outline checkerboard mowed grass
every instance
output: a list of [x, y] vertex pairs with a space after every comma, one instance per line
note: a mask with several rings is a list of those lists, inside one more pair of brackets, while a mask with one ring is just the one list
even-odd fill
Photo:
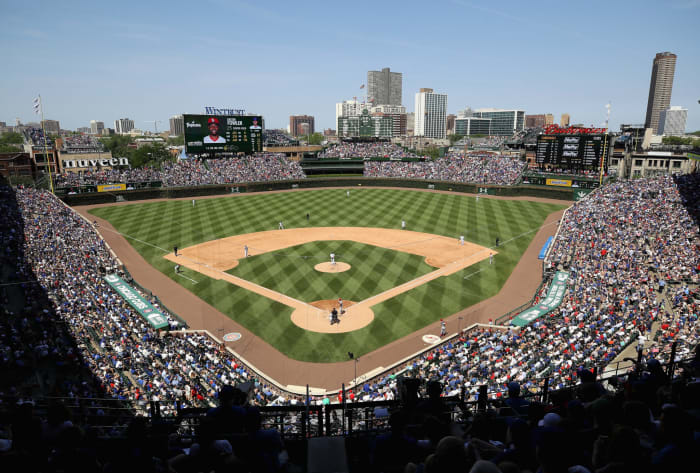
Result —
[[[149, 263], [290, 357], [299, 360], [319, 362], [345, 361], [347, 351], [364, 354], [411, 333], [437, 320], [494, 295], [500, 290], [547, 215], [565, 206], [519, 200], [476, 199], [471, 196], [388, 189], [352, 189], [348, 198], [344, 188], [280, 193], [272, 193], [198, 200], [193, 208], [191, 200], [166, 201], [98, 208], [91, 212], [111, 222]], [[211, 279], [198, 273], [193, 276], [197, 284], [176, 276], [171, 263], [161, 257], [175, 246], [182, 248], [232, 235], [277, 229], [278, 222], [282, 221], [286, 228], [348, 226], [399, 228], [404, 219], [409, 230], [457, 238], [463, 234], [467, 240], [486, 247], [493, 247], [497, 237], [501, 242], [494, 266], [485, 260], [456, 273], [436, 279], [372, 307], [376, 317], [371, 324], [357, 331], [340, 334], [322, 334], [303, 330], [290, 322], [291, 308], [224, 281]], [[298, 286], [295, 290], [305, 297], [358, 299], [348, 294], [369, 283], [360, 281], [348, 282], [358, 288], [331, 285], [323, 278], [291, 280], [287, 275], [299, 269], [283, 267], [291, 262], [279, 258], [277, 270], [273, 262], [266, 262], [258, 275], [279, 285]], [[377, 253], [364, 259], [363, 270], [381, 272], [386, 270]], [[330, 244], [321, 255], [328, 257]], [[398, 267], [405, 263], [393, 263]]]
[[[320, 241], [295, 246], [247, 258], [241, 260], [238, 266], [227, 272], [233, 275], [308, 303], [319, 300], [343, 298], [350, 301], [358, 302], [419, 277], [436, 269], [425, 263], [423, 257], [398, 251], [350, 241]], [[350, 264], [351, 268], [345, 272], [335, 273], [323, 273], [313, 269], [316, 264], [329, 261], [330, 252], [336, 253], [336, 260]]]

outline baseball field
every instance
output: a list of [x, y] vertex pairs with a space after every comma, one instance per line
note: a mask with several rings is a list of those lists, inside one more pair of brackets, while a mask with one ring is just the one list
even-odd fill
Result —
[[[363, 355], [492, 296], [500, 290], [547, 216], [565, 206], [525, 200], [505, 200], [461, 195], [405, 190], [356, 188], [347, 193], [344, 188], [260, 194], [193, 200], [174, 200], [91, 208], [92, 215], [107, 220], [133, 247], [152, 266], [292, 359], [313, 362], [335, 362], [347, 360], [347, 351]], [[344, 300], [344, 310], [338, 323], [331, 325], [327, 316], [339, 297]], [[173, 247], [178, 246], [180, 257], [173, 256]], [[330, 253], [335, 255], [336, 265], [330, 265]], [[170, 307], [187, 320], [189, 315]]]

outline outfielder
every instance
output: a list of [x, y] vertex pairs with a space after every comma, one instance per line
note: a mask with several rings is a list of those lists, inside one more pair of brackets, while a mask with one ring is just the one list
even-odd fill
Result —
[[278, 227], [281, 230], [285, 229], [284, 228], [283, 222], [281, 221], [280, 220]]
[[195, 199], [193, 199], [192, 202], [193, 207], [195, 207]]
[[350, 191], [348, 189], [346, 192], [346, 196], [349, 198], [350, 195]]
[[337, 264], [335, 262], [335, 253], [330, 253], [330, 260], [332, 265], [333, 265]]

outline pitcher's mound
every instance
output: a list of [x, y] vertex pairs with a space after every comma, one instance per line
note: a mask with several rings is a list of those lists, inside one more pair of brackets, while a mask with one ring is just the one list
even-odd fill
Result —
[[334, 265], [329, 262], [323, 262], [325, 263], [320, 263], [314, 266], [314, 270], [321, 272], [334, 273], [338, 273], [346, 271], [350, 269], [352, 265], [342, 262], [338, 262]]
[[344, 300], [343, 305], [344, 313], [339, 315], [339, 323], [330, 324], [329, 315], [333, 308], [338, 308], [338, 301], [334, 299], [332, 300], [323, 300], [315, 301], [310, 303], [312, 307], [300, 308], [293, 311], [291, 318], [293, 323], [303, 329], [316, 332], [325, 333], [344, 333], [360, 329], [370, 324], [374, 318], [374, 312], [366, 305]]

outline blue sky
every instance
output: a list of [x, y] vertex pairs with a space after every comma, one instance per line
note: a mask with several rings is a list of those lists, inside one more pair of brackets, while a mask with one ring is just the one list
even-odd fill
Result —
[[700, 41], [696, 32], [700, 21], [700, 0], [628, 1], [470, 1], [466, 0], [404, 1], [258, 1], [203, 0], [198, 2], [98, 2], [46, 1], [22, 2], [0, 0], [0, 121], [35, 121], [30, 102], [41, 92], [47, 118], [60, 120], [62, 128], [75, 129], [96, 118], [112, 128], [115, 118], [130, 117], [140, 129], [153, 129], [150, 120], [162, 120], [159, 129], [167, 128], [169, 116], [180, 113], [204, 113], [204, 105], [245, 109], [265, 116], [267, 128], [287, 127], [289, 114], [315, 115], [317, 130], [334, 127], [335, 103], [361, 94], [367, 71], [388, 67], [403, 74], [403, 104], [412, 112], [415, 92], [423, 86], [448, 94], [448, 112], [455, 113], [466, 106], [526, 109], [526, 113], [570, 113], [573, 122], [600, 125], [605, 120], [605, 103], [612, 102], [611, 127], [617, 130], [620, 123], [640, 123], [644, 120], [653, 57], [657, 52], [672, 51], [678, 56], [671, 104], [688, 108], [687, 131], [700, 130]]

